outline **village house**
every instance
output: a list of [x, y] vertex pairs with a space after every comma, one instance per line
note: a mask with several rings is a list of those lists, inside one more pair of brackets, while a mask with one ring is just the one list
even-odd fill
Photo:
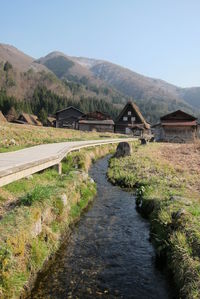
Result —
[[1, 111], [0, 112], [0, 123], [3, 122], [7, 122], [7, 120]]
[[25, 113], [21, 113], [15, 122], [21, 124], [25, 124], [37, 126], [42, 126], [42, 123], [39, 121], [37, 116], [32, 114]]
[[178, 110], [160, 118], [160, 123], [153, 126], [153, 131], [155, 138], [156, 141], [175, 142], [180, 142], [182, 143], [191, 142], [195, 141], [198, 137], [198, 127], [197, 118], [180, 110]]
[[56, 112], [56, 127], [59, 128], [66, 128], [77, 129], [78, 121], [84, 114], [83, 112], [78, 109], [74, 107], [71, 106]]
[[144, 134], [148, 134], [150, 131], [150, 126], [146, 121], [142, 115], [139, 109], [134, 103], [130, 102], [128, 102], [123, 109], [117, 118], [115, 122], [115, 132], [117, 133], [134, 135], [135, 136], [143, 136]]
[[100, 132], [114, 132], [114, 122], [111, 118], [111, 117], [101, 112], [97, 111], [93, 112], [91, 112], [84, 115], [79, 119], [78, 124], [78, 128], [79, 130], [88, 131], [95, 131], [93, 130]]

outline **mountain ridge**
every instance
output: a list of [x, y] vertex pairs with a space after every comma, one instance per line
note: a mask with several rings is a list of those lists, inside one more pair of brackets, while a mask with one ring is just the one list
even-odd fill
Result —
[[[11, 45], [0, 44], [0, 88], [5, 89], [8, 95], [22, 100], [26, 98], [31, 98], [34, 90], [37, 86], [41, 85], [60, 96], [64, 96], [79, 101], [81, 97], [102, 99], [111, 103], [120, 109], [129, 100], [134, 100], [145, 116], [150, 121], [156, 120], [162, 115], [177, 109], [182, 109], [189, 113], [200, 116], [200, 87], [182, 88], [176, 86], [161, 79], [148, 77], [137, 73], [125, 67], [104, 60], [91, 58], [70, 56], [58, 51], [49, 52], [46, 56], [36, 59], [24, 53]], [[3, 67], [7, 60], [14, 68], [5, 73]], [[71, 87], [73, 83], [78, 89], [75, 94]], [[5, 82], [10, 81], [10, 85]]]

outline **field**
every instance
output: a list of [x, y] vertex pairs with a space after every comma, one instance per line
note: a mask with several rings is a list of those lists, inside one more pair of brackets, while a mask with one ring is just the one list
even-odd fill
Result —
[[27, 125], [23, 125], [8, 123], [0, 123], [0, 153], [10, 151], [17, 150], [22, 148], [36, 145], [40, 144], [58, 142], [82, 140], [88, 140], [106, 138], [119, 138], [124, 136], [119, 134], [91, 132], [85, 132], [76, 130], [64, 129], [53, 128], [47, 127], [39, 127]]
[[190, 144], [158, 144], [154, 143], [143, 146], [136, 143], [133, 146], [133, 151], [132, 156], [118, 159], [115, 158], [111, 159], [108, 174], [109, 179], [115, 184], [134, 189], [136, 193], [136, 202], [138, 209], [145, 217], [149, 218], [151, 225], [151, 238], [156, 248], [157, 254], [161, 260], [165, 260], [173, 275], [176, 286], [180, 293], [180, 298], [199, 298], [200, 290], [200, 143]]

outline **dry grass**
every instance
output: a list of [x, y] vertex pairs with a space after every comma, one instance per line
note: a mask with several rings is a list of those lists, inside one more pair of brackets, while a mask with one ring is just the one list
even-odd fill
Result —
[[180, 298], [198, 299], [200, 292], [200, 191], [200, 144], [178, 144], [156, 143], [145, 146], [133, 145], [133, 153], [131, 157], [127, 157], [120, 159], [111, 159], [108, 174], [111, 181], [122, 186], [136, 189], [136, 203], [140, 211], [150, 219], [152, 239], [156, 247], [158, 255], [168, 257], [167, 265], [170, 267], [174, 276], [174, 280], [180, 292]]
[[23, 125], [8, 123], [0, 123], [0, 152], [15, 150], [25, 147], [46, 143], [82, 140], [87, 140], [105, 138], [116, 138], [123, 137], [123, 135], [111, 133], [87, 132], [80, 131], [76, 130], [66, 129], [62, 129], [46, 127], [39, 127], [27, 125]]

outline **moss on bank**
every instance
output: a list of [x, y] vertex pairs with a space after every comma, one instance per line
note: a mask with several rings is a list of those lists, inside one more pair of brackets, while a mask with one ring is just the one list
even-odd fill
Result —
[[94, 148], [90, 148], [72, 153], [65, 158], [63, 162], [63, 174], [60, 176], [55, 169], [49, 169], [33, 176], [10, 184], [0, 189], [0, 208], [3, 212], [0, 221], [0, 298], [18, 298], [23, 291], [29, 288], [30, 282], [41, 269], [50, 256], [55, 253], [61, 243], [62, 238], [67, 232], [70, 224], [79, 219], [81, 212], [85, 209], [96, 193], [95, 183], [86, 175], [92, 162], [96, 159], [111, 152], [115, 147], [114, 145], [106, 145]]
[[[181, 168], [174, 164], [168, 162], [158, 153], [168, 145], [150, 144], [146, 146], [141, 146], [136, 143], [133, 146], [133, 153], [131, 157], [121, 158], [120, 159], [112, 158], [109, 165], [108, 174], [110, 181], [123, 187], [133, 188], [136, 193], [136, 203], [138, 208], [143, 215], [149, 218], [151, 225], [151, 237], [159, 256], [167, 260], [167, 264], [173, 273], [174, 279], [180, 294], [180, 298], [186, 298], [191, 299], [200, 297], [200, 198], [198, 190], [198, 185], [200, 178], [199, 173], [186, 167]], [[188, 154], [188, 164], [192, 158], [191, 148]]]

